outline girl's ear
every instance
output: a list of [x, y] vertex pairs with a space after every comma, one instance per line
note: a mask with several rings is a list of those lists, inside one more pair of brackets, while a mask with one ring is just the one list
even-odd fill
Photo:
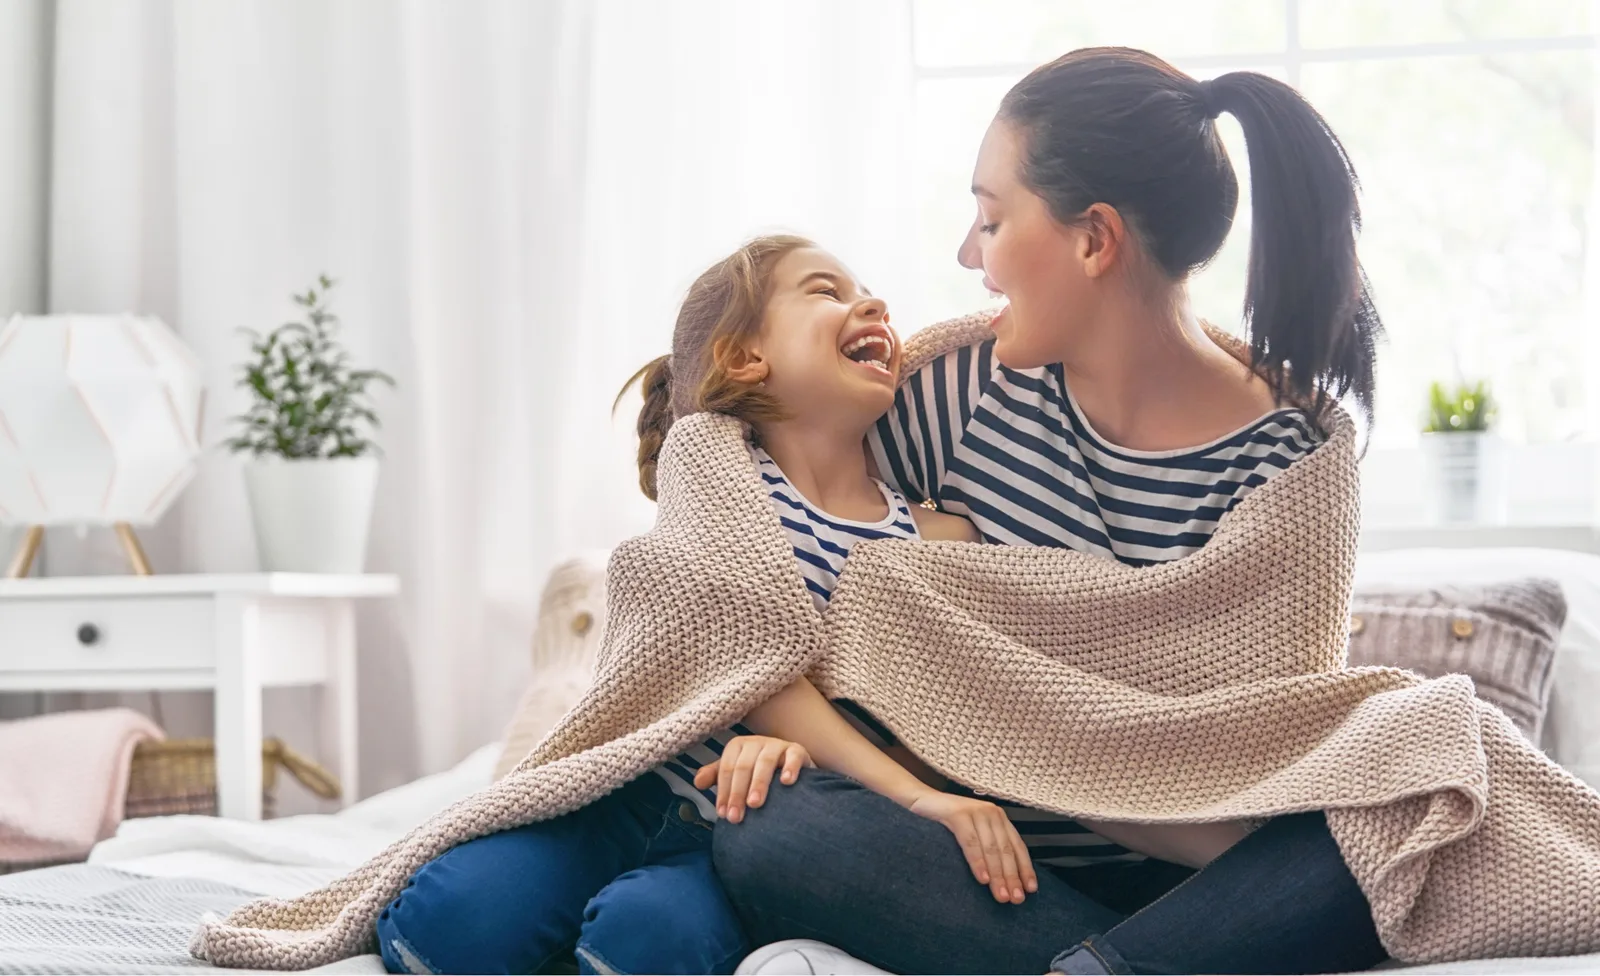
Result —
[[771, 369], [758, 350], [747, 347], [736, 341], [724, 338], [717, 341], [713, 351], [713, 359], [719, 370], [734, 382], [753, 386], [765, 381]]

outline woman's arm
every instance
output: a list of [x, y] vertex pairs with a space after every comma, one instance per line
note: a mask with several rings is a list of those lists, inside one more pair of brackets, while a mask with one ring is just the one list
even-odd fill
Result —
[[1249, 830], [1243, 823], [1232, 821], [1196, 824], [1143, 824], [1107, 822], [1079, 818], [1080, 823], [1097, 834], [1119, 845], [1148, 856], [1198, 869], [1204, 866], [1248, 835]]
[[911, 508], [912, 517], [922, 538], [927, 540], [940, 541], [980, 542], [981, 538], [975, 526], [966, 518], [925, 508], [919, 505]]

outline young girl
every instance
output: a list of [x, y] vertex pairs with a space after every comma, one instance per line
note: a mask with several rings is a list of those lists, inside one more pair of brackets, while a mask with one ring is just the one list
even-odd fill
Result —
[[[848, 720], [803, 678], [727, 729], [580, 811], [463, 843], [424, 866], [379, 917], [376, 936], [390, 972], [537, 972], [572, 951], [582, 973], [730, 973], [750, 948], [711, 864], [711, 827], [719, 815], [738, 822], [746, 806], [762, 806], [774, 774], [789, 784], [812, 762], [848, 776], [946, 828], [958, 839], [974, 875], [1002, 901], [1019, 901], [1037, 885], [1025, 844], [999, 806], [934, 788], [939, 781], [908, 753], [873, 735], [868, 715]], [[965, 519], [916, 507], [869, 475], [861, 445], [868, 430], [894, 401], [901, 352], [883, 301], [872, 296], [839, 261], [801, 237], [773, 236], [752, 241], [702, 274], [691, 287], [676, 321], [672, 352], [639, 371], [645, 402], [638, 421], [641, 488], [654, 499], [656, 461], [673, 419], [701, 410], [727, 413], [751, 424], [751, 455], [796, 555], [798, 571], [819, 610], [825, 607], [851, 546], [866, 538], [977, 540]]]

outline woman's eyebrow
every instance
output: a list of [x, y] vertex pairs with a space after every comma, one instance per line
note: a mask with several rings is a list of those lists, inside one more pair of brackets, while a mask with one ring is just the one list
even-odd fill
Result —
[[971, 192], [976, 196], [986, 197], [991, 199], [998, 200], [998, 196], [993, 192], [984, 187], [981, 184], [975, 183], [971, 186]]

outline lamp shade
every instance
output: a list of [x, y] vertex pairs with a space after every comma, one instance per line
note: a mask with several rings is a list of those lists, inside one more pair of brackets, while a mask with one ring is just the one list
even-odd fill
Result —
[[157, 520], [192, 476], [201, 448], [204, 390], [199, 360], [162, 321], [152, 316], [13, 316], [0, 331], [0, 522], [40, 525], [129, 523], [144, 524]]

